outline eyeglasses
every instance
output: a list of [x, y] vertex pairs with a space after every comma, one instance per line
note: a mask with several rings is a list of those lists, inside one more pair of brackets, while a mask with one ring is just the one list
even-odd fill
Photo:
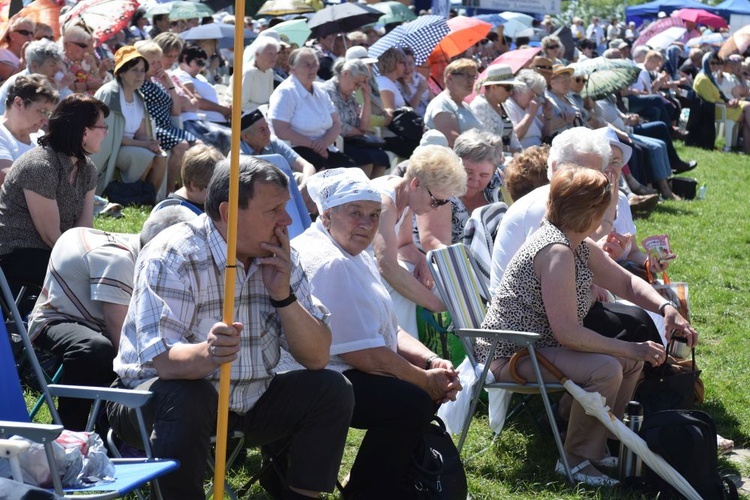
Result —
[[475, 73], [467, 74], [469, 73], [455, 72], [457, 73], [452, 73], [452, 76], [458, 76], [473, 80], [477, 80], [478, 75]]
[[33, 32], [28, 30], [22, 29], [18, 29], [20, 30], [15, 30], [15, 32], [27, 37], [33, 36]]
[[193, 61], [197, 66], [201, 67], [205, 67], [206, 65], [206, 60], [204, 59], [194, 59]]
[[554, 50], [559, 49], [560, 46], [556, 44], [557, 45], [550, 45], [545, 48], [548, 50]]
[[532, 69], [539, 70], [545, 70], [552, 71], [552, 66], [547, 66], [540, 65], [532, 67]]
[[577, 83], [585, 83], [587, 82], [587, 78], [579, 77], [575, 77], [574, 80]]
[[603, 193], [602, 194], [603, 196], [610, 192], [611, 192], [611, 182], [609, 178], [609, 176], [607, 176], [607, 182], [604, 187]]
[[79, 42], [74, 42], [72, 41], [68, 43], [71, 43], [77, 46], [82, 49], [86, 49], [88, 48], [88, 44]]
[[105, 125], [96, 125], [88, 127], [88, 128], [97, 129], [101, 129], [107, 131], [108, 131], [108, 127], [109, 128], [107, 124], [103, 124]]
[[434, 209], [438, 208], [446, 204], [451, 200], [447, 199], [436, 199], [428, 188], [425, 188], [427, 191], [432, 201], [431, 202], [430, 207]]
[[710, 61], [710, 65], [714, 66], [722, 64], [721, 63], [720, 61], [712, 60], [714, 61]]

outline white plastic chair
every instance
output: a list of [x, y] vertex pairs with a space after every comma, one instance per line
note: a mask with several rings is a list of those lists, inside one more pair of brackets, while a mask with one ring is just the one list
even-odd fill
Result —
[[721, 113], [721, 117], [717, 119], [715, 123], [717, 136], [725, 135], [725, 144], [724, 151], [729, 151], [736, 145], [738, 137], [738, 128], [735, 121], [727, 119], [726, 110], [726, 105], [722, 103], [716, 103], [715, 106], [717, 110]]

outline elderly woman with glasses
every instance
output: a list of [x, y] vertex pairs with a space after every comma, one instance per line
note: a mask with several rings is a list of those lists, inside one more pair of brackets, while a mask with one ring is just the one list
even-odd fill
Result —
[[25, 44], [33, 40], [35, 25], [34, 21], [28, 18], [18, 17], [10, 21], [7, 25], [4, 32], [0, 38], [0, 81], [4, 81], [14, 74], [22, 70], [24, 67], [21, 60]]
[[523, 85], [515, 80], [510, 66], [503, 64], [496, 64], [487, 68], [485, 79], [478, 84], [478, 89], [483, 90], [483, 94], [477, 95], [470, 105], [471, 110], [484, 126], [485, 130], [501, 137], [503, 142], [503, 151], [510, 154], [520, 152], [522, 147], [515, 133], [512, 122], [504, 105], [513, 92], [515, 87]]
[[447, 138], [449, 146], [453, 146], [454, 142], [459, 135], [473, 128], [483, 129], [483, 125], [476, 117], [468, 106], [464, 104], [464, 100], [474, 91], [474, 84], [477, 78], [477, 66], [475, 62], [469, 59], [459, 59], [449, 64], [445, 69], [444, 76], [445, 89], [432, 100], [427, 107], [425, 114], [425, 125], [430, 129], [438, 130]]
[[0, 185], [13, 164], [18, 157], [35, 146], [31, 137], [47, 124], [48, 119], [58, 101], [58, 94], [46, 78], [41, 75], [21, 75], [13, 79], [13, 84], [7, 89], [6, 100], [6, 107], [4, 113], [0, 118]]
[[572, 77], [574, 70], [572, 68], [561, 65], [554, 65], [546, 96], [546, 97], [553, 105], [551, 114], [543, 113], [544, 119], [550, 122], [549, 127], [549, 137], [551, 138], [563, 131], [574, 127], [583, 125], [581, 110], [568, 99], [568, 95], [571, 90]]
[[[614, 262], [588, 236], [601, 225], [612, 198], [617, 191], [603, 172], [566, 163], [552, 177], [545, 218], [540, 228], [531, 235], [511, 260], [493, 297], [482, 327], [486, 329], [534, 332], [542, 335], [535, 345], [536, 350], [584, 390], [601, 394], [616, 417], [621, 419], [626, 404], [632, 397], [644, 364], [659, 365], [667, 361], [664, 346], [653, 341], [629, 342], [601, 335], [582, 325], [592, 302], [592, 284], [602, 286], [646, 309], [664, 315], [667, 332], [675, 330], [686, 336], [689, 346], [697, 342], [697, 333], [669, 302], [665, 300], [645, 281], [632, 275]], [[579, 403], [567, 396], [560, 399], [560, 417], [569, 419], [563, 447], [575, 481], [594, 486], [613, 486], [619, 482], [602, 473], [599, 469], [616, 467], [617, 459], [609, 455], [607, 448], [607, 429], [594, 417], [587, 415]], [[520, 347], [512, 343], [499, 341], [493, 359], [489, 359], [490, 339], [478, 339], [475, 354], [480, 362], [489, 364], [496, 381], [511, 381], [511, 359]], [[535, 380], [530, 359], [522, 357], [516, 365], [518, 375], [528, 380]], [[555, 472], [565, 475], [563, 464], [558, 461]], [[553, 377], [543, 370], [544, 380], [553, 381]]]
[[102, 86], [103, 80], [97, 59], [93, 54], [93, 37], [89, 29], [77, 24], [66, 29], [61, 39], [64, 52], [64, 60], [68, 67], [68, 72], [75, 76], [69, 87], [72, 92], [86, 93], [92, 95]]
[[310, 283], [311, 291], [331, 312], [331, 357], [326, 368], [344, 374], [354, 389], [355, 405], [350, 426], [367, 430], [352, 468], [344, 493], [347, 498], [369, 499], [396, 498], [409, 466], [409, 460], [420, 439], [425, 425], [430, 421], [439, 403], [454, 399], [461, 385], [450, 361], [442, 359], [398, 326], [390, 296], [381, 279], [377, 264], [367, 250], [378, 232], [382, 211], [381, 192], [357, 169], [332, 169], [314, 176], [308, 186], [311, 197], [317, 204], [320, 216], [312, 226], [291, 241]]
[[559, 37], [555, 35], [549, 35], [542, 38], [541, 42], [543, 55], [552, 61], [553, 64], [563, 64], [562, 56], [563, 56], [565, 49]]
[[[46, 134], [38, 140], [39, 145], [23, 154], [14, 162], [0, 190], [0, 264], [9, 282], [31, 284], [41, 287], [52, 248], [62, 233], [73, 227], [93, 227], [93, 200], [97, 179], [97, 170], [89, 155], [98, 152], [107, 133], [106, 117], [109, 113], [108, 107], [100, 101], [86, 95], [72, 94], [59, 103], [49, 118]], [[48, 110], [45, 102], [34, 102], [28, 106], [44, 111]], [[19, 105], [17, 96], [9, 106]]]
[[500, 136], [487, 132], [473, 129], [462, 134], [456, 139], [453, 150], [462, 161], [463, 167], [467, 175], [466, 190], [462, 195], [449, 198], [449, 202], [433, 211], [417, 215], [414, 222], [413, 229], [415, 244], [421, 251], [426, 252], [447, 245], [457, 243], [463, 239], [465, 227], [472, 213], [478, 208], [501, 201], [500, 188], [501, 180], [496, 168], [503, 163], [502, 140]]
[[542, 144], [542, 139], [549, 134], [549, 120], [543, 118], [552, 114], [552, 104], [546, 100], [545, 95], [547, 84], [545, 78], [535, 70], [525, 69], [520, 71], [516, 77], [517, 84], [512, 95], [505, 102], [504, 108], [507, 112], [522, 147], [537, 146]]
[[126, 184], [141, 181], [150, 182], [157, 194], [160, 190], [165, 176], [167, 164], [167, 155], [162, 149], [160, 143], [152, 129], [152, 122], [140, 90], [145, 80], [149, 66], [145, 57], [133, 46], [125, 46], [116, 51], [114, 75], [116, 79], [102, 86], [96, 94], [97, 98], [107, 104], [111, 111], [107, 121], [110, 131], [106, 145], [93, 159], [101, 173], [98, 186], [98, 193], [102, 193], [117, 176]]

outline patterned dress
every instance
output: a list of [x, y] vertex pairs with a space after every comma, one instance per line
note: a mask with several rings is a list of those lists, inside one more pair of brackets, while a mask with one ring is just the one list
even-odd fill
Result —
[[173, 104], [172, 99], [162, 85], [149, 80], [146, 80], [140, 89], [144, 99], [148, 113], [154, 120], [155, 124], [156, 138], [160, 141], [161, 147], [165, 150], [170, 150], [180, 142], [184, 141], [191, 142], [196, 141], [196, 137], [191, 133], [176, 127], [172, 124], [171, 117], [171, 111]]
[[[536, 348], [561, 346], [553, 335], [544, 305], [540, 281], [534, 271], [534, 260], [538, 252], [550, 245], [558, 243], [570, 247], [570, 242], [563, 232], [545, 220], [542, 225], [524, 244], [512, 259], [494, 296], [486, 316], [482, 324], [482, 329], [527, 331], [543, 335], [535, 344]], [[592, 297], [591, 290], [593, 274], [588, 265], [590, 251], [584, 242], [574, 249], [576, 282], [575, 287], [577, 302], [577, 316], [580, 324], [589, 311]], [[520, 347], [512, 343], [499, 341], [493, 359], [511, 357]], [[475, 347], [475, 354], [479, 362], [486, 363], [491, 343], [486, 339], [479, 338]]]

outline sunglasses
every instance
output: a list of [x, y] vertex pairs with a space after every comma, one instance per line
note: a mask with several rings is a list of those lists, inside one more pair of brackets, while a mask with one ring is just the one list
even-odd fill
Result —
[[457, 73], [452, 73], [452, 76], [460, 76], [468, 79], [475, 80], [477, 79], [478, 75], [475, 73], [467, 74], [469, 73], [455, 72]]
[[26, 30], [22, 29], [18, 29], [20, 30], [15, 30], [15, 32], [27, 37], [32, 36], [33, 36], [33, 32], [31, 31]]
[[547, 66], [540, 65], [532, 67], [532, 69], [539, 70], [545, 70], [552, 71], [552, 66]]
[[68, 43], [71, 43], [77, 46], [82, 49], [86, 49], [88, 48], [88, 44], [79, 42], [72, 42], [72, 41]]
[[559, 48], [561, 46], [557, 45], [550, 45], [546, 47], [546, 49], [551, 50], [555, 50]]
[[587, 82], [587, 78], [579, 77], [575, 77], [573, 80], [577, 83], [585, 83]]
[[436, 209], [446, 204], [451, 200], [447, 199], [439, 199], [435, 198], [431, 192], [427, 187], [426, 189], [432, 201], [431, 202], [430, 207], [434, 209]]
[[193, 61], [197, 66], [201, 67], [205, 67], [206, 65], [206, 60], [204, 59], [194, 59]]

